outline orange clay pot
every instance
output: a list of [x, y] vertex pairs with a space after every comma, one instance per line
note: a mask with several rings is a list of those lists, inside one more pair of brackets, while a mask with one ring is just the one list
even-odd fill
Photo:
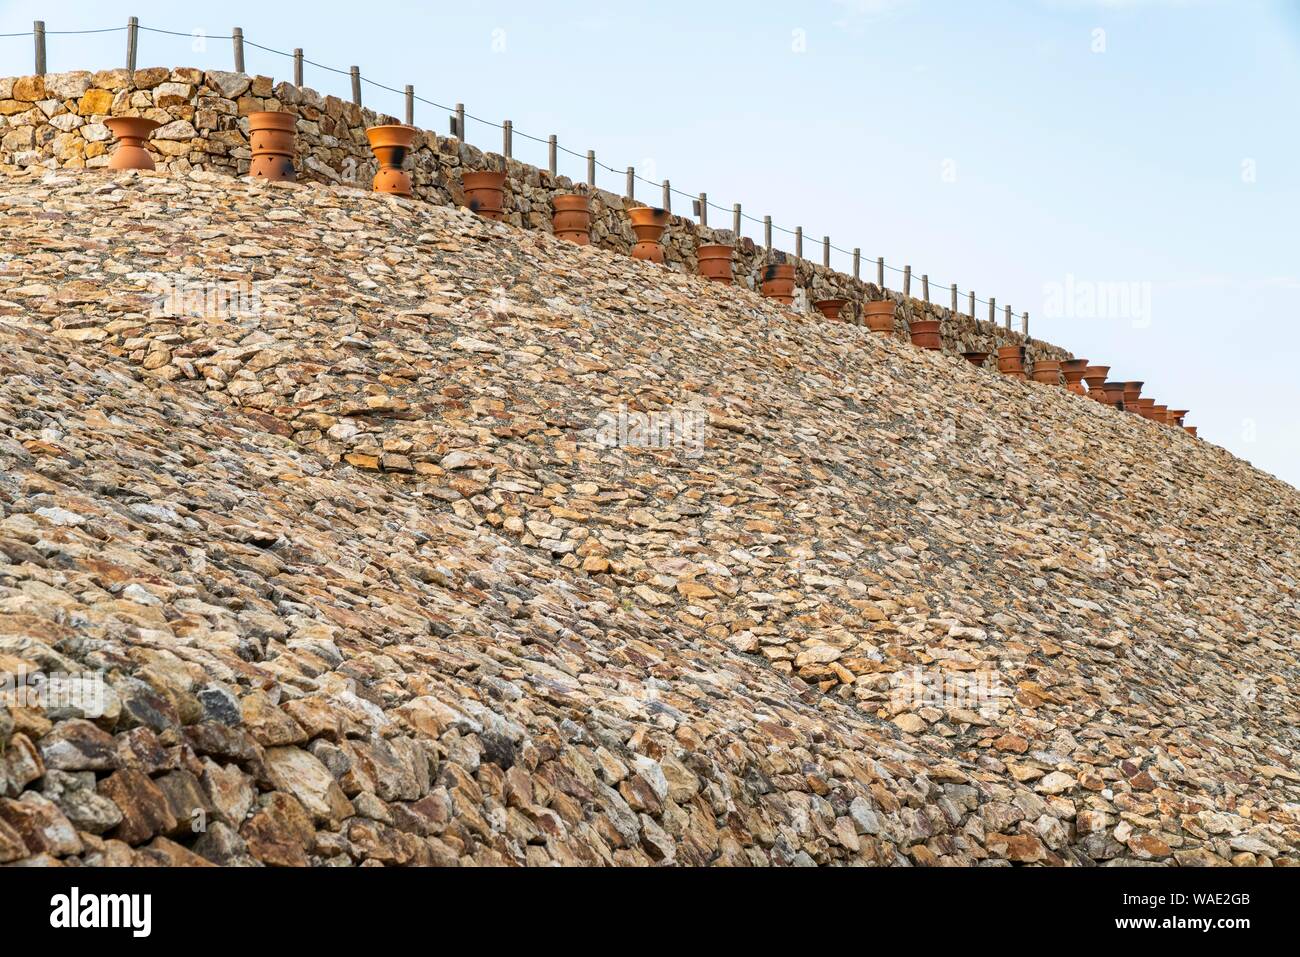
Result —
[[161, 125], [157, 122], [143, 117], [123, 117], [108, 117], [104, 123], [120, 143], [111, 156], [109, 164], [109, 169], [128, 169], [151, 170], [155, 169], [154, 159], [143, 144], [153, 131]]
[[1184, 430], [1193, 437], [1197, 437], [1197, 426], [1183, 426]]
[[294, 166], [296, 118], [292, 113], [267, 111], [248, 113], [249, 129], [249, 141], [252, 154], [249, 176], [270, 181], [293, 182], [297, 178]]
[[795, 285], [795, 268], [793, 264], [783, 263], [773, 263], [766, 268], [761, 288], [762, 294], [766, 297], [775, 299], [786, 305], [792, 304]]
[[831, 298], [833, 299], [822, 300], [815, 303], [815, 308], [828, 320], [837, 320], [841, 311], [846, 303], [847, 300]]
[[1041, 359], [1034, 362], [1032, 375], [1033, 381], [1045, 384], [1060, 385], [1061, 380], [1060, 361]]
[[879, 301], [871, 301], [864, 304], [863, 314], [866, 325], [871, 332], [889, 335], [893, 334], [896, 305], [892, 298]]
[[1086, 395], [1086, 390], [1083, 385], [1083, 378], [1088, 367], [1088, 359], [1073, 359], [1061, 361], [1061, 370], [1065, 380], [1067, 390], [1075, 394]]
[[481, 217], [493, 221], [501, 221], [504, 216], [504, 196], [507, 177], [506, 172], [494, 171], [464, 171], [462, 175], [462, 184], [467, 208]]
[[583, 195], [556, 195], [553, 199], [554, 210], [553, 221], [554, 234], [559, 238], [580, 245], [589, 245], [591, 216], [589, 198]]
[[1138, 403], [1144, 383], [1141, 381], [1124, 382], [1125, 390], [1125, 404], [1127, 409], [1136, 414], [1138, 410]]
[[1135, 411], [1144, 418], [1151, 418], [1151, 411], [1155, 403], [1155, 399], [1143, 397], [1137, 400], [1135, 404]]
[[1170, 410], [1169, 414], [1170, 418], [1170, 424], [1178, 426], [1183, 426], [1183, 420], [1190, 410]]
[[1113, 406], [1121, 410], [1125, 409], [1124, 396], [1124, 384], [1119, 382], [1111, 382], [1107, 381], [1103, 386], [1106, 404]]
[[733, 250], [731, 246], [711, 244], [706, 244], [698, 247], [697, 251], [698, 269], [699, 275], [713, 281], [725, 284], [734, 284], [732, 264]]
[[1105, 366], [1090, 366], [1085, 369], [1083, 377], [1088, 387], [1087, 395], [1097, 401], [1105, 403], [1104, 383], [1111, 367]]
[[963, 357], [974, 366], [982, 368], [986, 363], [990, 353], [978, 351], [969, 351], [961, 353]]
[[1168, 408], [1166, 405], [1153, 404], [1147, 417], [1151, 420], [1159, 424], [1166, 424]]
[[1003, 374], [1023, 380], [1027, 379], [1024, 369], [1024, 347], [1017, 345], [997, 347], [997, 361], [999, 371]]
[[660, 240], [670, 220], [670, 215], [666, 209], [640, 206], [629, 208], [628, 213], [637, 241], [631, 252], [633, 258], [661, 264], [666, 260]]
[[942, 343], [939, 320], [931, 319], [927, 320], [913, 320], [909, 326], [909, 334], [913, 345], [923, 349], [938, 350], [942, 349]]
[[379, 164], [379, 169], [371, 183], [375, 192], [407, 196], [412, 196], [412, 186], [410, 176], [401, 167], [417, 132], [415, 127], [393, 124], [371, 127], [366, 130], [367, 138]]

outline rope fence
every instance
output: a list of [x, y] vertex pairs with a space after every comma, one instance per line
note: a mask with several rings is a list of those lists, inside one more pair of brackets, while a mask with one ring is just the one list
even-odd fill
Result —
[[[674, 195], [690, 201], [693, 214], [702, 227], [708, 225], [708, 210], [731, 215], [732, 231], [740, 240], [744, 223], [762, 226], [765, 250], [772, 251], [774, 231], [794, 238], [794, 257], [803, 259], [803, 227], [790, 228], [774, 223], [770, 216], [757, 217], [745, 211], [741, 203], [725, 206], [709, 199], [706, 192], [691, 193], [672, 186], [668, 178], [658, 183], [638, 174], [633, 166], [619, 169], [598, 160], [594, 150], [576, 151], [558, 142], [557, 136], [540, 137], [515, 128], [511, 120], [497, 122], [468, 112], [462, 102], [449, 106], [416, 94], [412, 85], [398, 89], [363, 75], [357, 65], [344, 69], [305, 58], [303, 48], [287, 51], [257, 43], [245, 36], [242, 28], [234, 27], [229, 35], [216, 36], [145, 26], [133, 15], [124, 26], [74, 30], [48, 30], [44, 21], [34, 21], [32, 31], [0, 34], [0, 39], [33, 37], [35, 75], [47, 74], [47, 37], [126, 32], [125, 68], [132, 73], [137, 69], [140, 32], [191, 39], [231, 41], [234, 72], [245, 73], [245, 47], [292, 60], [294, 86], [303, 87], [305, 65], [349, 79], [352, 104], [361, 107], [363, 86], [403, 97], [405, 122], [413, 126], [416, 102], [448, 114], [450, 134], [465, 143], [467, 119], [502, 132], [502, 156], [512, 159], [514, 136], [546, 146], [550, 173], [557, 176], [559, 154], [586, 162], [586, 184], [596, 189], [597, 170], [625, 178], [625, 198], [634, 199], [637, 182], [661, 191], [661, 207], [671, 212]], [[903, 297], [911, 297], [912, 266], [897, 267], [878, 256], [875, 261], [877, 287], [886, 290], [886, 270], [901, 276]], [[851, 258], [853, 279], [861, 281], [861, 248], [846, 249], [832, 243], [828, 235], [822, 236], [822, 265], [830, 269], [832, 251]], [[944, 284], [922, 273], [922, 297], [930, 304], [930, 284], [950, 290], [950, 311], [959, 315], [959, 288], [956, 283]], [[988, 306], [988, 322], [997, 325], [997, 298], [982, 299], [967, 289], [968, 315], [975, 320], [976, 305]], [[1010, 331], [1013, 314], [1010, 305], [1004, 305], [1004, 326]], [[1021, 333], [1028, 338], [1029, 312], [1021, 313]]]

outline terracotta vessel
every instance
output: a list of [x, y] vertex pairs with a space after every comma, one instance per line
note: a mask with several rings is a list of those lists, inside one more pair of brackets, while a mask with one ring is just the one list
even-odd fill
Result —
[[761, 288], [762, 294], [766, 297], [775, 299], [787, 305], [792, 304], [795, 284], [795, 268], [793, 264], [785, 263], [775, 263], [769, 265], [765, 271]]
[[109, 169], [129, 169], [154, 170], [155, 166], [152, 156], [142, 144], [160, 124], [156, 121], [141, 117], [124, 117], [108, 117], [104, 123], [120, 143], [111, 156], [109, 164]]
[[1178, 426], [1183, 426], [1183, 420], [1190, 410], [1170, 410], [1169, 414], [1170, 418], [1170, 424]]
[[731, 246], [706, 244], [699, 246], [697, 250], [698, 270], [700, 275], [712, 281], [728, 284], [734, 284], [732, 265], [733, 251]]
[[1109, 405], [1113, 406], [1121, 410], [1125, 409], [1124, 396], [1124, 383], [1107, 381], [1102, 385], [1105, 393], [1105, 402]]
[[1034, 362], [1032, 375], [1033, 381], [1045, 384], [1061, 385], [1061, 361], [1040, 359]]
[[294, 167], [296, 116], [285, 112], [259, 112], [248, 113], [249, 129], [249, 141], [252, 154], [249, 175], [254, 177], [271, 181], [292, 182], [296, 180], [296, 172]]
[[556, 195], [553, 200], [554, 209], [553, 220], [553, 229], [556, 237], [580, 245], [590, 245], [590, 232], [591, 214], [589, 197], [582, 195]]
[[834, 299], [821, 300], [815, 303], [815, 307], [826, 319], [834, 321], [838, 319], [841, 311], [846, 303], [844, 299]]
[[909, 325], [909, 332], [912, 344], [920, 348], [934, 350], [941, 350], [942, 344], [940, 329], [940, 320], [927, 319], [925, 320], [913, 320]]
[[1138, 400], [1140, 397], [1142, 386], [1145, 384], [1141, 381], [1133, 381], [1129, 382], [1125, 382], [1125, 403], [1127, 408], [1132, 412], [1136, 413], [1138, 409]]
[[371, 127], [366, 130], [367, 138], [379, 164], [379, 169], [371, 183], [375, 192], [412, 196], [411, 178], [401, 167], [417, 132], [415, 127], [394, 124]]
[[863, 309], [865, 323], [871, 332], [891, 335], [894, 328], [894, 319], [896, 304], [891, 298], [886, 300], [865, 302]]
[[1098, 401], [1105, 403], [1104, 383], [1111, 367], [1105, 366], [1090, 366], [1085, 369], [1083, 377], [1088, 386], [1088, 396]]
[[662, 264], [665, 260], [663, 249], [660, 240], [669, 222], [670, 214], [664, 209], [641, 206], [630, 208], [628, 212], [637, 241], [631, 252], [633, 258]]
[[504, 219], [504, 200], [506, 173], [498, 171], [467, 171], [462, 174], [462, 182], [467, 208], [483, 218], [495, 221]]
[[969, 351], [961, 353], [963, 357], [974, 366], [982, 368], [986, 363], [990, 353], [978, 351]]
[[1138, 399], [1135, 404], [1135, 411], [1144, 418], [1151, 418], [1150, 410], [1154, 406], [1155, 400], [1150, 398], [1143, 397]]
[[1001, 373], [1022, 380], [1028, 380], [1024, 370], [1024, 347], [1017, 345], [1005, 345], [997, 348], [998, 368]]
[[1148, 417], [1159, 424], [1166, 424], [1168, 408], [1166, 405], [1162, 405], [1156, 404], [1151, 407]]
[[1197, 437], [1197, 427], [1193, 426], [1183, 426], [1184, 430], [1193, 437]]
[[1061, 361], [1061, 370], [1065, 380], [1067, 390], [1075, 394], [1086, 395], [1086, 390], [1083, 384], [1083, 379], [1088, 367], [1088, 359], [1073, 359]]

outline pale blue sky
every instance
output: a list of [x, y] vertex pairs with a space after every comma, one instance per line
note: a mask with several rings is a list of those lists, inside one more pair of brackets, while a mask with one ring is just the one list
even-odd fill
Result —
[[[1293, 111], [1300, 78], [1300, 0], [808, 0], [804, 2], [470, 2], [429, 4], [279, 3], [178, 4], [153, 0], [27, 0], [0, 4], [0, 33], [23, 30], [42, 17], [50, 31], [121, 25], [134, 13], [144, 25], [224, 37], [238, 24], [248, 39], [344, 68], [357, 63], [367, 76], [476, 113], [585, 152], [618, 169], [633, 165], [680, 188], [792, 227], [802, 225], [810, 243], [828, 232], [836, 245], [929, 273], [933, 281], [975, 291], [1031, 313], [1031, 332], [1112, 367], [1112, 378], [1145, 380], [1157, 400], [1188, 409], [1205, 438], [1300, 486], [1300, 427], [1295, 414], [1300, 302], [1300, 128]], [[1051, 286], [1071, 277], [1085, 292], [1098, 283], [1141, 283], [1151, 302], [1127, 318], [1048, 316]], [[142, 33], [139, 64], [231, 68], [230, 42], [213, 39], [200, 53], [188, 38]], [[49, 70], [121, 66], [124, 34], [49, 37]], [[31, 40], [0, 39], [5, 75], [31, 72]], [[290, 61], [249, 48], [248, 71], [290, 78]], [[307, 85], [347, 97], [348, 80], [307, 67]], [[546, 148], [515, 135], [515, 156], [544, 165]], [[400, 98], [367, 87], [366, 104], [400, 115]], [[470, 122], [470, 141], [499, 150], [499, 131]], [[446, 115], [419, 105], [416, 123], [446, 132]], [[584, 176], [584, 162], [564, 157], [563, 171]], [[621, 191], [622, 175], [602, 174], [601, 185]]]

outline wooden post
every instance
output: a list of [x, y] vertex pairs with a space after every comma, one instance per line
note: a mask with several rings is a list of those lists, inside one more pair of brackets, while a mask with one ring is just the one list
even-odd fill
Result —
[[905, 265], [904, 270], [903, 288], [904, 302], [910, 297], [911, 269], [911, 265]]
[[293, 52], [293, 65], [294, 85], [298, 87], [303, 87], [303, 65], [304, 57], [302, 48], [295, 48]]
[[33, 25], [35, 64], [35, 74], [42, 77], [46, 72], [46, 44], [45, 25], [44, 21], [36, 20]]
[[996, 301], [995, 297], [991, 297], [989, 301], [989, 323], [995, 327], [996, 327]]
[[772, 219], [770, 215], [765, 215], [764, 220], [764, 232], [765, 250], [770, 253], [772, 249]]
[[628, 199], [635, 199], [635, 181], [636, 179], [634, 166], [628, 166], [626, 174], [626, 195]]
[[352, 98], [353, 104], [359, 107], [362, 105], [361, 84], [359, 67], [355, 65], [350, 67]]
[[975, 321], [975, 317], [976, 297], [975, 293], [972, 289], [969, 293], [969, 311], [972, 321]]
[[513, 145], [512, 140], [512, 120], [504, 120], [502, 125], [503, 141], [503, 157], [507, 160], [512, 159], [512, 149]]
[[795, 248], [794, 252], [796, 259], [803, 259], [803, 231], [801, 226], [797, 226], [795, 230]]
[[928, 274], [923, 274], [922, 278], [923, 294], [924, 301], [928, 304], [930, 304], [930, 292], [929, 287]]
[[134, 16], [128, 18], [127, 35], [127, 57], [126, 68], [128, 72], [133, 73], [136, 68], [138, 43], [138, 18]]
[[558, 140], [556, 134], [551, 134], [548, 139], [548, 153], [549, 171], [553, 177], [557, 175], [558, 169]]
[[861, 252], [860, 248], [855, 247], [853, 253], [853, 273], [854, 279], [860, 281], [861, 257]]
[[464, 103], [457, 103], [455, 110], [455, 137], [462, 143], [466, 142], [465, 123], [466, 116]]
[[236, 73], [245, 73], [244, 44], [242, 28], [235, 26], [232, 30], [232, 40], [234, 59], [234, 69]]
[[1011, 326], [1011, 319], [1012, 311], [1010, 306], [1006, 304], [1004, 317], [1005, 319], [1005, 329], [1010, 332]]
[[413, 85], [405, 85], [405, 124], [409, 126], [414, 126], [414, 90]]
[[1022, 320], [1022, 333], [1027, 341], [1029, 337], [1029, 314], [1027, 311], [1023, 313]]
[[596, 163], [594, 150], [588, 150], [587, 155], [587, 181], [589, 186], [594, 188], [596, 179]]
[[957, 284], [953, 283], [951, 286], [951, 302], [950, 311], [954, 318], [958, 313], [958, 295]]
[[661, 208], [671, 213], [671, 189], [669, 179], [664, 179], [662, 187], [662, 201]]
[[734, 241], [738, 244], [741, 237], [742, 219], [742, 207], [740, 203], [735, 203], [733, 206], [733, 225]]
[[707, 193], [701, 192], [699, 196], [699, 213], [698, 217], [700, 226], [704, 227], [708, 227], [708, 206]]
[[877, 262], [877, 284], [880, 290], [883, 292], [885, 287], [884, 276], [884, 257], [878, 257]]
[[823, 236], [823, 267], [830, 267], [830, 259], [831, 245], [829, 236]]

